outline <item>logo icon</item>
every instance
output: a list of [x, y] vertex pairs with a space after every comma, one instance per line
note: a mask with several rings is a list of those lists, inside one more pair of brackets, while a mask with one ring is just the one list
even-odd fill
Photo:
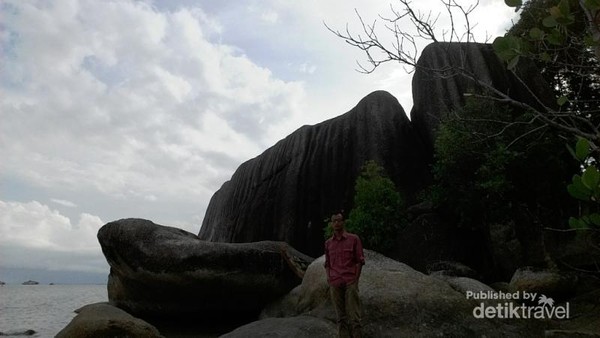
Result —
[[[567, 301], [564, 305], [555, 305], [554, 299], [541, 294], [523, 291], [519, 291], [512, 293], [508, 293], [488, 291], [475, 292], [467, 291], [466, 295], [467, 299], [482, 300], [487, 300], [487, 302], [482, 302], [472, 310], [474, 318], [496, 318], [527, 319], [531, 318], [538, 319], [566, 319], [570, 318], [570, 305]], [[489, 302], [497, 299], [498, 303], [494, 305]]]
[[546, 296], [542, 294], [539, 298], [538, 301], [538, 305], [553, 307], [554, 305], [554, 301], [552, 298], [546, 297]]

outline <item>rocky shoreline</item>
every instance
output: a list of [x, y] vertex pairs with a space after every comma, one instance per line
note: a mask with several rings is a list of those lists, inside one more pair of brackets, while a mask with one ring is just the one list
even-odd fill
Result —
[[[102, 337], [108, 334], [135, 337], [256, 337], [267, 335], [271, 337], [335, 337], [334, 313], [328, 297], [322, 256], [314, 260], [281, 242], [263, 242], [239, 244], [206, 242], [183, 230], [158, 225], [146, 220], [129, 219], [108, 223], [99, 231], [99, 239], [111, 267], [108, 303], [93, 304], [79, 309], [76, 317], [56, 337]], [[496, 289], [464, 274], [472, 274], [467, 267], [447, 262], [426, 274], [375, 252], [367, 250], [365, 268], [359, 285], [363, 310], [365, 337], [427, 336], [481, 336], [499, 333], [505, 337], [542, 336], [571, 336], [600, 337], [600, 281], [594, 277], [523, 268], [517, 271], [510, 282], [496, 284]], [[527, 292], [555, 300], [552, 309], [569, 303], [570, 318], [475, 318], [474, 311], [478, 306], [495, 307], [506, 299], [476, 299], [466, 294], [473, 293], [502, 295]], [[513, 299], [515, 306], [535, 306], [523, 299]], [[299, 278], [294, 269], [305, 268], [304, 278]]]

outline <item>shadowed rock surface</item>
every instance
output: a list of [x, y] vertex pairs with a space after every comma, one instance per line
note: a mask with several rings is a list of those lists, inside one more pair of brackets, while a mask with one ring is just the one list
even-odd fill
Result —
[[[367, 96], [352, 110], [338, 117], [313, 126], [304, 126], [258, 156], [244, 163], [211, 199], [199, 235], [202, 239], [219, 242], [249, 242], [263, 240], [282, 240], [301, 251], [317, 257], [323, 252], [323, 219], [338, 209], [351, 210], [353, 205], [354, 183], [362, 164], [369, 159], [378, 161], [405, 197], [409, 205], [415, 201], [415, 194], [421, 191], [431, 182], [430, 164], [433, 160], [433, 142], [439, 121], [451, 111], [465, 105], [465, 93], [485, 93], [479, 84], [486, 83], [514, 98], [536, 106], [540, 105], [533, 93], [547, 105], [552, 104], [550, 89], [533, 66], [523, 61], [515, 72], [528, 82], [531, 93], [513, 72], [508, 71], [489, 44], [438, 43], [429, 45], [423, 51], [413, 78], [413, 94], [414, 104], [409, 121], [395, 98], [386, 92], [378, 91]], [[544, 259], [542, 253], [534, 250], [541, 241], [542, 233], [535, 233], [519, 242], [515, 236], [499, 239], [489, 234], [458, 230], [443, 220], [431, 223], [438, 215], [434, 212], [423, 215], [399, 237], [394, 257], [423, 271], [426, 266], [438, 260], [452, 260], [465, 262], [480, 271], [485, 266], [491, 266], [483, 275], [490, 276], [501, 265], [501, 276], [508, 277], [519, 263], [533, 264]], [[459, 67], [478, 80], [478, 84], [455, 71]], [[428, 223], [427, 228], [432, 233], [425, 236], [419, 230], [423, 222]], [[521, 247], [532, 248], [526, 257], [518, 252]], [[506, 241], [513, 244], [508, 251], [501, 248]], [[514, 226], [506, 231], [510, 234], [516, 234]], [[517, 257], [501, 258], [507, 252]]]
[[288, 318], [268, 318], [245, 325], [219, 337], [226, 338], [238, 338], [258, 337], [287, 338], [291, 337], [298, 338], [309, 338], [322, 337], [335, 338], [337, 335], [337, 329], [335, 324], [330, 321], [311, 316], [299, 316]]
[[262, 240], [283, 240], [301, 251], [313, 256], [322, 254], [324, 219], [337, 209], [350, 210], [354, 193], [354, 183], [362, 165], [368, 160], [375, 160], [386, 169], [387, 173], [409, 200], [430, 180], [426, 154], [406, 115], [396, 99], [387, 92], [377, 91], [362, 99], [355, 108], [343, 115], [313, 126], [304, 126], [282, 140], [259, 156], [242, 164], [228, 181], [213, 196], [207, 209], [199, 237], [205, 240], [220, 242], [250, 242]]
[[117, 337], [134, 337], [157, 338], [164, 338], [157, 329], [148, 323], [138, 318], [132, 316], [126, 312], [118, 308], [106, 303], [98, 303], [88, 305], [76, 311], [78, 314], [67, 326], [56, 335], [56, 338], [94, 338]]
[[159, 318], [169, 320], [181, 320], [192, 319], [196, 321], [219, 322], [246, 321], [257, 316], [265, 304], [288, 292], [302, 280], [292, 270], [285, 256], [308, 266], [313, 259], [280, 242], [264, 242], [237, 244], [205, 242], [195, 235], [180, 229], [158, 225], [146, 220], [136, 219], [125, 219], [106, 224], [99, 230], [98, 237], [104, 254], [111, 268], [108, 284], [108, 295], [111, 303], [140, 318]]
[[[464, 106], [470, 94], [489, 95], [492, 90], [485, 88], [484, 84], [516, 100], [535, 108], [550, 107], [556, 104], [553, 92], [533, 63], [522, 59], [515, 71], [509, 71], [504, 63], [498, 58], [490, 44], [468, 43], [432, 43], [423, 50], [413, 77], [412, 88], [414, 105], [411, 111], [411, 123], [432, 157], [434, 144], [439, 123], [453, 112], [460, 114], [460, 108]], [[424, 267], [437, 260], [453, 260], [466, 263], [488, 280], [505, 280], [511, 276], [514, 270], [523, 265], [545, 265], [548, 259], [543, 241], [549, 242], [542, 229], [525, 213], [520, 217], [504, 224], [490, 224], [477, 231], [457, 228], [455, 224], [450, 223], [437, 211], [422, 215], [405, 229], [394, 257], [422, 271]]]
[[[588, 281], [570, 285], [572, 291], [579, 295], [568, 299], [571, 319], [545, 319], [526, 318], [510, 315], [475, 318], [475, 308], [483, 306], [496, 308], [500, 305], [506, 305], [506, 299], [477, 299], [467, 297], [467, 292], [495, 293], [493, 288], [472, 278], [448, 276], [441, 274], [426, 275], [413, 269], [407, 265], [369, 250], [365, 250], [365, 263], [359, 284], [363, 313], [364, 337], [542, 337], [546, 336], [571, 337], [597, 337], [600, 333], [599, 298], [598, 279], [593, 277]], [[263, 336], [279, 337], [287, 326], [308, 330], [311, 322], [326, 321], [335, 324], [335, 314], [328, 295], [328, 287], [323, 265], [325, 259], [321, 256], [311, 263], [306, 272], [302, 283], [280, 299], [268, 305], [261, 314], [261, 320], [236, 329], [233, 333], [256, 332], [256, 328], [261, 328]], [[547, 278], [550, 272], [540, 272], [535, 276], [516, 272], [514, 279], [535, 281], [528, 290], [522, 282], [520, 290], [536, 291], [543, 287], [555, 285], [555, 277]], [[312, 337], [331, 337], [330, 331], [324, 330]], [[536, 301], [526, 306], [537, 306], [541, 296], [539, 292]], [[566, 306], [565, 302], [556, 302], [555, 306]], [[515, 306], [521, 306], [521, 298], [515, 301]], [[311, 321], [305, 319], [313, 316]]]
[[[466, 297], [463, 291], [466, 285], [478, 283], [466, 278], [459, 280], [452, 280], [452, 284], [442, 279], [421, 273], [404, 264], [369, 250], [365, 250], [365, 263], [359, 284], [363, 315], [364, 337], [479, 337], [487, 335], [509, 337], [526, 337], [543, 336], [543, 330], [539, 323], [504, 319], [478, 319], [473, 317], [473, 310], [480, 302]], [[301, 284], [281, 299], [269, 305], [261, 315], [261, 318], [285, 318], [289, 321], [307, 316], [319, 318], [335, 323], [335, 314], [328, 295], [328, 286], [323, 265], [325, 256], [321, 256], [310, 265]], [[492, 289], [482, 284], [477, 284], [477, 289]], [[327, 331], [314, 337], [329, 337]], [[264, 331], [263, 335], [267, 336], [271, 331]]]
[[[534, 65], [526, 60], [521, 60], [514, 74], [506, 69], [506, 65], [498, 58], [490, 44], [472, 43], [434, 43], [427, 46], [423, 51], [417, 63], [417, 67], [412, 80], [413, 107], [410, 114], [413, 126], [423, 141], [431, 151], [440, 119], [446, 117], [452, 110], [465, 106], [465, 93], [483, 93], [481, 86], [461, 73], [474, 78], [480, 83], [488, 84], [500, 91], [517, 100], [528, 103], [535, 107], [540, 107], [537, 97], [546, 105], [554, 105], [551, 89]], [[527, 88], [519, 79], [527, 82]]]
[[[285, 241], [315, 257], [323, 253], [323, 219], [338, 209], [351, 210], [355, 179], [366, 159], [379, 161], [410, 203], [415, 202], [415, 195], [431, 181], [432, 145], [439, 119], [451, 110], [464, 104], [464, 93], [473, 91], [474, 83], [459, 77], [437, 77], [423, 70], [428, 67], [448, 67], [463, 64], [478, 78], [519, 99], [528, 98], [529, 94], [496, 58], [489, 45], [439, 44], [425, 48], [413, 81], [414, 107], [409, 121], [395, 98], [382, 91], [371, 93], [346, 114], [313, 126], [304, 126], [257, 157], [244, 163], [212, 198], [198, 236], [178, 229], [156, 225], [149, 221], [131, 219], [109, 223], [100, 230], [99, 239], [111, 269], [108, 288], [110, 301], [137, 316], [158, 318], [168, 321], [190, 318], [211, 322], [236, 320], [242, 324], [254, 319], [267, 303], [287, 293], [264, 310], [261, 321], [253, 322], [230, 333], [232, 337], [271, 332], [272, 336], [330, 336], [334, 315], [327, 296], [327, 287], [321, 259], [312, 263], [299, 287], [298, 270], [313, 260], [280, 242], [257, 242], [267, 240]], [[465, 273], [455, 269], [455, 276], [429, 276], [370, 251], [360, 284], [365, 313], [366, 336], [379, 337], [414, 336], [482, 336], [493, 332], [503, 336], [544, 335], [543, 329], [536, 324], [474, 319], [472, 311], [475, 305], [462, 294], [468, 290], [490, 291], [489, 286], [470, 278], [461, 277]], [[504, 276], [529, 261], [546, 258], [538, 248], [544, 236], [540, 231], [517, 238], [514, 223], [500, 224], [479, 232], [458, 229], [433, 208], [412, 205], [410, 222], [399, 235], [394, 258], [422, 271], [440, 260], [463, 263], [476, 270], [468, 275]], [[572, 307], [585, 314], [595, 309], [590, 317], [579, 316], [569, 325], [558, 324], [553, 332], [560, 335], [565, 329], [597, 328], [597, 304], [580, 301]], [[534, 91], [544, 92], [546, 84], [525, 67], [518, 71], [529, 72]], [[568, 254], [579, 260], [580, 249]], [[319, 334], [314, 327], [322, 327]]]
[[509, 284], [510, 291], [523, 291], [540, 293], [553, 298], [563, 300], [573, 296], [577, 290], [578, 280], [577, 275], [574, 273], [534, 269], [530, 267], [523, 267], [516, 270]]

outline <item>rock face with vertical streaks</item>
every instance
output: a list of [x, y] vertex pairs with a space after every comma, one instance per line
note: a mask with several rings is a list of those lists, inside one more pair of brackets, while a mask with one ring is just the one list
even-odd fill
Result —
[[[490, 93], [486, 86], [494, 88], [498, 93], [502, 93], [516, 100], [527, 103], [534, 107], [548, 106], [553, 104], [552, 93], [551, 89], [534, 65], [526, 60], [521, 60], [514, 73], [507, 70], [505, 65], [496, 55], [491, 44], [469, 43], [434, 43], [427, 46], [423, 51], [417, 63], [417, 68], [412, 79], [412, 91], [414, 104], [410, 114], [412, 123], [419, 136], [431, 151], [440, 119], [445, 117], [453, 110], [463, 106], [467, 97], [472, 94]], [[520, 80], [526, 78], [527, 86]]]
[[221, 242], [249, 242], [261, 240], [281, 240], [310, 255], [320, 254], [322, 250], [324, 219], [337, 209], [350, 210], [354, 191], [354, 182], [366, 160], [375, 160], [386, 169], [387, 173], [409, 200], [430, 180], [427, 158], [423, 145], [417, 136], [398, 101], [387, 92], [377, 91], [362, 99], [355, 108], [343, 115], [313, 126], [302, 127], [258, 156], [241, 165], [234, 174], [213, 196], [207, 209], [199, 237], [206, 240]]
[[[413, 104], [410, 121], [395, 98], [386, 92], [378, 91], [367, 96], [352, 110], [338, 117], [313, 126], [304, 126], [257, 157], [244, 163], [213, 197], [208, 207], [199, 235], [202, 239], [221, 242], [248, 242], [262, 240], [284, 240], [299, 250], [314, 256], [322, 254], [324, 219], [337, 209], [351, 210], [352, 206], [355, 180], [363, 163], [367, 160], [375, 160], [383, 166], [409, 205], [415, 201], [415, 195], [430, 183], [434, 140], [440, 120], [463, 106], [469, 95], [500, 93], [535, 107], [552, 104], [552, 92], [532, 64], [522, 61], [514, 73], [506, 69], [489, 44], [436, 43], [424, 48], [413, 78]], [[423, 271], [428, 264], [441, 260], [465, 261], [478, 267], [503, 260], [491, 250], [504, 242], [493, 243], [493, 237], [471, 232], [461, 231], [432, 211], [418, 216], [400, 235], [394, 257]], [[539, 239], [532, 236], [519, 245], [535, 246]], [[517, 265], [527, 260], [511, 259]]]

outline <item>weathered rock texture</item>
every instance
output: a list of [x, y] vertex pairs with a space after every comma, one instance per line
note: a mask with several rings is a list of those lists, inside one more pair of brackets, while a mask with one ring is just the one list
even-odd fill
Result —
[[169, 320], [192, 318], [196, 321], [206, 321], [212, 323], [224, 321], [229, 324], [237, 320], [241, 322], [256, 317], [265, 304], [285, 294], [301, 281], [289, 264], [290, 260], [307, 266], [313, 259], [280, 242], [263, 242], [239, 244], [206, 242], [201, 240], [195, 235], [179, 229], [157, 225], [147, 220], [135, 219], [125, 219], [106, 224], [99, 230], [98, 237], [104, 254], [111, 268], [108, 285], [108, 295], [111, 303], [140, 318], [158, 318]]
[[[366, 263], [359, 283], [360, 297], [362, 303], [364, 332], [366, 337], [478, 337], [490, 335], [508, 337], [543, 336], [543, 331], [539, 323], [504, 319], [475, 319], [472, 311], [480, 302], [465, 297], [465, 290], [475, 286], [475, 291], [492, 289], [468, 278], [446, 280], [423, 274], [406, 265], [365, 249]], [[283, 298], [269, 305], [262, 314], [261, 318], [287, 318], [281, 324], [309, 316], [335, 322], [335, 314], [328, 295], [328, 287], [323, 265], [323, 256], [311, 263], [301, 284]], [[328, 331], [313, 337], [329, 337]], [[269, 336], [270, 331], [263, 331], [264, 336]], [[258, 326], [260, 322], [250, 324]], [[272, 329], [276, 331], [284, 328]]]
[[[385, 169], [410, 204], [414, 199], [415, 193], [421, 191], [431, 180], [430, 165], [433, 160], [433, 142], [440, 119], [465, 104], [465, 93], [486, 93], [481, 84], [487, 84], [512, 97], [535, 106], [551, 104], [551, 92], [539, 73], [526, 62], [521, 62], [515, 73], [509, 72], [489, 44], [436, 43], [425, 48], [419, 60], [413, 80], [413, 92], [414, 104], [409, 121], [395, 98], [381, 91], [370, 94], [348, 113], [314, 126], [304, 126], [257, 157], [241, 165], [231, 178], [211, 199], [199, 235], [202, 239], [219, 242], [248, 242], [262, 240], [284, 240], [299, 250], [314, 256], [322, 254], [324, 219], [337, 209], [350, 210], [353, 203], [354, 183], [362, 164], [369, 159], [377, 160]], [[459, 233], [453, 225], [442, 222], [428, 225], [432, 232], [435, 243], [423, 242], [423, 235], [413, 231], [401, 235], [395, 257], [421, 270], [435, 260], [462, 260], [474, 257], [469, 263], [476, 268], [487, 265], [492, 268], [484, 273], [489, 276], [499, 266], [505, 277], [513, 271], [517, 263], [536, 263], [531, 259], [517, 257], [501, 258], [503, 243], [513, 241], [509, 254], [518, 254], [520, 247], [539, 248], [534, 242], [540, 242], [541, 232], [531, 236], [532, 241], [525, 243], [515, 242], [515, 236], [492, 243], [495, 237], [485, 233]], [[543, 261], [543, 251], [527, 252], [527, 256]], [[433, 213], [418, 219], [417, 223], [428, 222], [439, 215]], [[515, 74], [528, 81], [528, 90]], [[419, 230], [420, 224], [413, 227]]]
[[[517, 100], [528, 103], [535, 107], [540, 107], [540, 104], [552, 105], [552, 93], [550, 88], [534, 65], [522, 59], [514, 73], [507, 71], [506, 66], [496, 55], [490, 44], [468, 43], [435, 43], [427, 46], [423, 51], [417, 63], [417, 67], [412, 82], [413, 99], [414, 103], [411, 112], [411, 121], [413, 126], [427, 146], [432, 149], [439, 120], [445, 117], [453, 110], [464, 106], [466, 98], [464, 94], [485, 93], [482, 83], [489, 85], [501, 92]], [[527, 83], [526, 87], [523, 81]]]
[[578, 289], [578, 279], [576, 273], [568, 273], [556, 271], [540, 270], [529, 267], [518, 268], [515, 272], [509, 284], [510, 291], [521, 291], [533, 292], [546, 295], [555, 299], [563, 300], [573, 296]]
[[268, 318], [253, 322], [238, 328], [233, 331], [219, 337], [222, 338], [239, 338], [258, 337], [287, 338], [291, 337], [298, 338], [313, 338], [320, 337], [335, 338], [337, 335], [337, 329], [335, 324], [330, 321], [311, 316], [299, 316], [290, 318]]
[[89, 304], [76, 311], [78, 314], [67, 326], [56, 335], [56, 338], [94, 338], [117, 337], [134, 337], [157, 338], [164, 338], [156, 328], [143, 320], [134, 317], [121, 309], [105, 303]]
[[313, 126], [304, 126], [282, 140], [259, 156], [241, 165], [232, 176], [210, 200], [199, 236], [203, 239], [218, 242], [249, 242], [261, 240], [281, 240], [310, 255], [320, 255], [323, 250], [323, 219], [338, 209], [350, 210], [354, 193], [354, 182], [366, 160], [375, 160], [386, 169], [388, 175], [405, 195], [408, 200], [430, 180], [427, 154], [398, 101], [388, 93], [380, 91], [366, 96], [355, 108], [343, 115]]

